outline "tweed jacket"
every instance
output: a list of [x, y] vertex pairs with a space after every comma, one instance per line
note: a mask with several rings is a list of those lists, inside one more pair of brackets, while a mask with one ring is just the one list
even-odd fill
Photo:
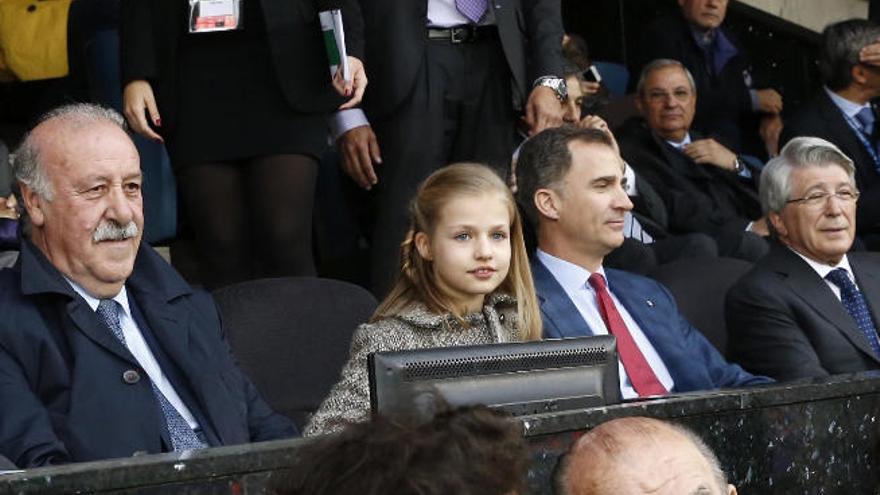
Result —
[[340, 378], [306, 427], [304, 437], [333, 432], [340, 429], [348, 423], [368, 420], [370, 415], [370, 402], [367, 357], [374, 352], [470, 345], [517, 341], [521, 340], [516, 319], [516, 300], [511, 296], [496, 293], [487, 298], [482, 311], [464, 317], [469, 326], [465, 328], [450, 314], [439, 315], [431, 312], [421, 303], [414, 304], [400, 314], [371, 323], [362, 324], [353, 335], [349, 359], [341, 372]]

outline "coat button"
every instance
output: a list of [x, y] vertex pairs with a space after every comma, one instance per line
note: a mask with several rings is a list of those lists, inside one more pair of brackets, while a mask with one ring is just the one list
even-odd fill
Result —
[[128, 384], [135, 384], [140, 381], [140, 377], [139, 373], [135, 370], [126, 370], [122, 375], [123, 381]]

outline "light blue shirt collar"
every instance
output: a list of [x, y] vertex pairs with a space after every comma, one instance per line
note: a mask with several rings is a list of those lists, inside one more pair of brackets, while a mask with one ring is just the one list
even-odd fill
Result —
[[[96, 311], [99, 304], [100, 300], [91, 295], [82, 287], [72, 280], [65, 276], [64, 277], [68, 283], [85, 301], [93, 311]], [[123, 285], [119, 293], [111, 299], [119, 303], [123, 310], [126, 316], [130, 316], [131, 314], [129, 306], [129, 302], [125, 285]]]
[[832, 101], [844, 114], [853, 119], [855, 118], [859, 111], [865, 108], [870, 108], [870, 103], [860, 104], [849, 100], [839, 95], [825, 86], [822, 87]]
[[[592, 287], [587, 283], [589, 278], [592, 273], [588, 270], [580, 266], [549, 254], [537, 248], [536, 253], [539, 260], [551, 273], [563, 288], [567, 291], [571, 291], [581, 289], [585, 287], [592, 290]], [[604, 268], [600, 266], [597, 272], [601, 274], [606, 280], [607, 286], [607, 278], [604, 272]]]

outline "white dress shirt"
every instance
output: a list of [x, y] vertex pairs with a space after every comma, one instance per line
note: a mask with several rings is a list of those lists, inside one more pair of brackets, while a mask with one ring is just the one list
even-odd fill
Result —
[[[608, 335], [609, 333], [599, 310], [596, 292], [588, 282], [591, 273], [582, 267], [551, 255], [538, 249], [537, 254], [538, 259], [550, 272], [574, 304], [585, 321], [595, 335]], [[651, 368], [666, 390], [672, 390], [674, 382], [667, 368], [658, 353], [637, 323], [614, 294], [614, 288], [606, 278], [608, 291], [630, 334]], [[634, 389], [621, 362], [619, 362], [620, 387], [623, 398], [637, 398], [638, 394]], [[598, 273], [605, 277], [604, 269], [600, 266]]]
[[[132, 315], [125, 285], [113, 299], [120, 305], [119, 318], [125, 340], [125, 345], [136, 360], [159, 390], [187, 422], [194, 431], [200, 428], [197, 421], [176, 392], [170, 382], [162, 371], [156, 359], [145, 340]], [[71, 286], [85, 301], [93, 311], [97, 310], [100, 300], [90, 295], [80, 286], [71, 280], [64, 277]]]
[[834, 293], [838, 300], [841, 300], [841, 291], [839, 287], [825, 278], [830, 272], [838, 268], [843, 268], [846, 272], [849, 279], [856, 287], [860, 291], [849, 263], [846, 255], [843, 256], [840, 262], [833, 266], [818, 262], [805, 256], [793, 249], [791, 250], [802, 259], [822, 278], [825, 283]]

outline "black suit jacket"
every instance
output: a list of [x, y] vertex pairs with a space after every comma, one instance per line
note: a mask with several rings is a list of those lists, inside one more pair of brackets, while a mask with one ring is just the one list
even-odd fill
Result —
[[[778, 380], [787, 380], [880, 369], [880, 360], [873, 354], [867, 339], [829, 287], [807, 263], [787, 247], [775, 242], [770, 253], [729, 290], [726, 302], [726, 318], [729, 335], [729, 351], [732, 359], [751, 372], [766, 375]], [[859, 287], [866, 298], [875, 323], [880, 313], [880, 256], [873, 253], [849, 253], [848, 258]]]
[[745, 74], [749, 71], [750, 64], [742, 49], [728, 31], [723, 31], [740, 52], [726, 64], [720, 73], [713, 75], [708, 69], [705, 55], [692, 36], [690, 28], [681, 14], [663, 17], [650, 25], [643, 36], [639, 59], [634, 68], [634, 83], [645, 64], [658, 58], [678, 59], [693, 75], [697, 89], [697, 107], [692, 129], [706, 135], [712, 135], [728, 147], [738, 152], [743, 152], [743, 137], [740, 129], [751, 125], [749, 121], [752, 117], [751, 100]]
[[[662, 198], [667, 210], [669, 232], [675, 234], [682, 233], [701, 232], [714, 235], [726, 229], [744, 230], [748, 222], [760, 217], [760, 206], [755, 191], [736, 174], [714, 166], [697, 164], [682, 153], [652, 134], [640, 118], [628, 121], [618, 134], [621, 153], [626, 161], [638, 173], [638, 181], [646, 180]], [[692, 139], [700, 138], [692, 132]]]
[[[135, 453], [160, 453], [168, 443], [163, 418], [145, 371], [52, 265], [30, 242], [24, 242], [17, 267], [0, 272], [0, 453], [21, 467], [129, 456]], [[289, 437], [297, 432], [290, 420], [273, 412], [247, 377], [239, 369], [226, 344], [214, 302], [207, 293], [192, 290], [149, 246], [142, 245], [126, 286], [130, 299], [134, 300], [159, 348], [152, 349], [158, 359], [165, 355], [164, 372], [184, 400], [202, 424], [211, 445], [227, 445]], [[129, 369], [138, 372], [141, 378], [132, 384], [122, 378]]]
[[[319, 23], [318, 12], [330, 7], [341, 7], [346, 37], [346, 48], [350, 55], [363, 58], [363, 24], [358, 0], [260, 0], [275, 72], [284, 97], [293, 109], [301, 113], [333, 111], [343, 100], [331, 87], [328, 62]], [[153, 87], [163, 120], [164, 130], [176, 120], [176, 60], [179, 40], [186, 32], [187, 2], [183, 0], [124, 0], [121, 4], [120, 35], [121, 45], [121, 73], [123, 84], [139, 79], [149, 80]]]
[[869, 233], [880, 234], [880, 175], [877, 171], [873, 159], [846, 121], [843, 114], [823, 89], [810, 101], [801, 107], [797, 113], [787, 120], [779, 142], [783, 144], [798, 136], [813, 136], [822, 138], [835, 144], [854, 162], [856, 169], [856, 183], [862, 194], [858, 200], [856, 220], [857, 231], [861, 235]]
[[[364, 19], [366, 46], [365, 61], [370, 82], [365, 98], [364, 107], [370, 118], [381, 118], [396, 109], [410, 93], [425, 56], [427, 39], [426, 34], [427, 0], [361, 0]], [[563, 32], [559, 0], [490, 0], [490, 6], [493, 10], [505, 56], [511, 72], [515, 101], [523, 104], [534, 80], [543, 75], [562, 75], [561, 37]]]

